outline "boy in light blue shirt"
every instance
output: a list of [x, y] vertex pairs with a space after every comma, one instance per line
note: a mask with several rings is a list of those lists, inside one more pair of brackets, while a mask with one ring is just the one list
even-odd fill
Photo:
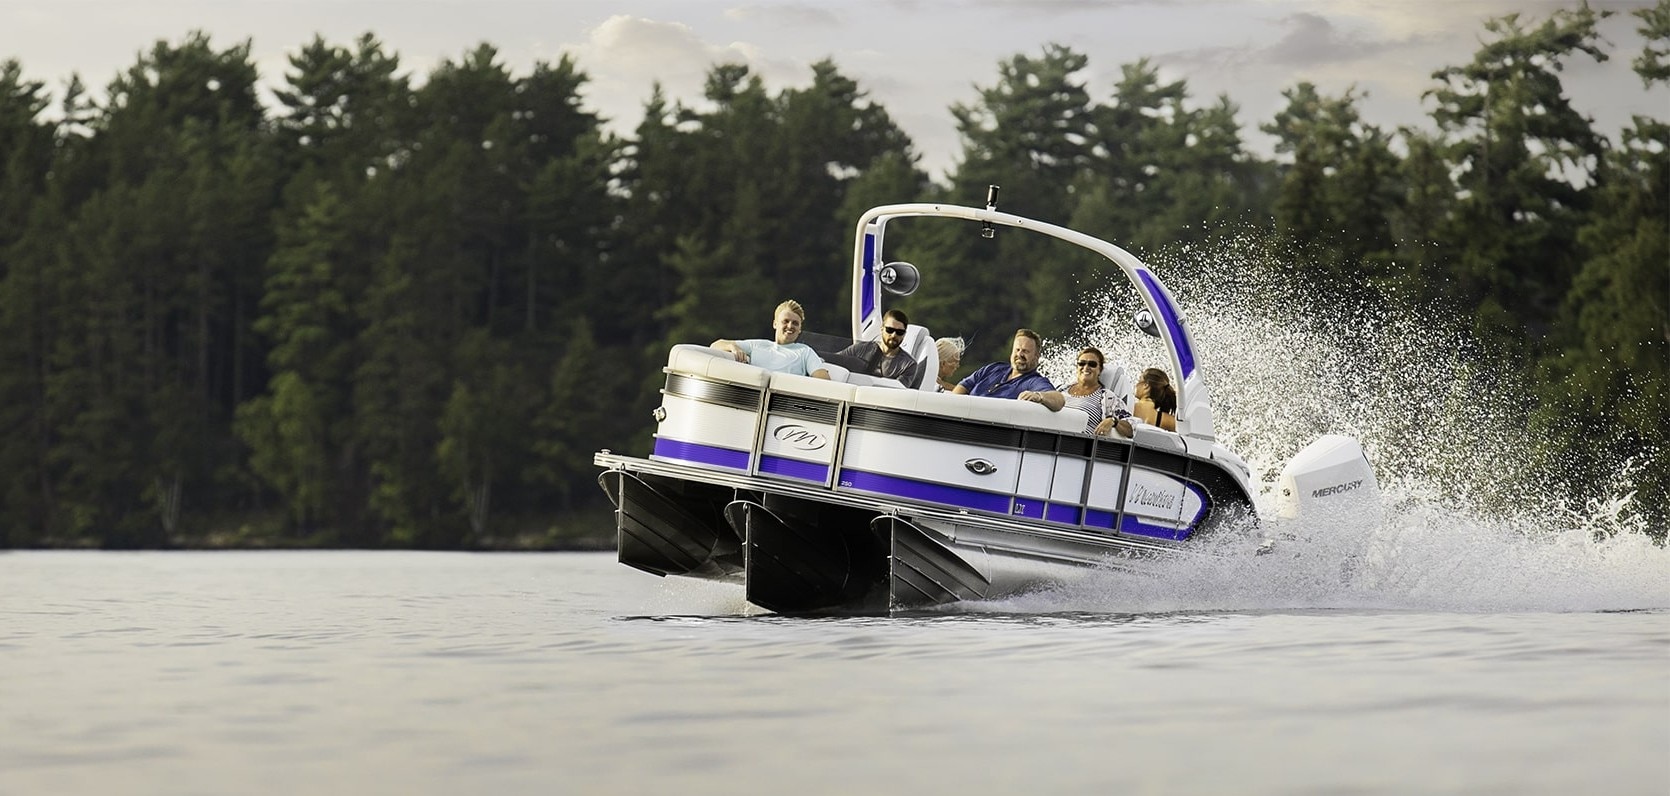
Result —
[[830, 378], [822, 360], [810, 346], [797, 342], [804, 324], [805, 312], [802, 306], [794, 300], [787, 300], [778, 305], [774, 313], [773, 327], [776, 339], [716, 340], [711, 347], [730, 352], [738, 362], [749, 363], [768, 370], [825, 379]]

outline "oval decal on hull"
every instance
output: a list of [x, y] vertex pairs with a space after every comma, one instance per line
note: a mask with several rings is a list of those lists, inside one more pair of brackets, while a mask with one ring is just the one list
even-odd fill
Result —
[[965, 461], [965, 467], [972, 473], [979, 475], [989, 475], [995, 473], [998, 469], [995, 464], [988, 460], [980, 458], [973, 458]]
[[827, 441], [824, 435], [797, 424], [785, 424], [777, 428], [773, 433], [774, 438], [789, 446], [806, 451], [812, 451], [821, 449], [825, 446]]

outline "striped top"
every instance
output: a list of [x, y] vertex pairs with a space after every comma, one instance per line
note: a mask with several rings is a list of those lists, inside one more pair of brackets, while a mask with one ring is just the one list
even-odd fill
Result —
[[1111, 416], [1117, 418], [1124, 417], [1130, 414], [1113, 394], [1101, 387], [1089, 394], [1081, 396], [1071, 395], [1064, 386], [1060, 391], [1065, 395], [1064, 410], [1074, 408], [1086, 413], [1088, 417], [1084, 434], [1094, 434], [1097, 427], [1104, 418]]

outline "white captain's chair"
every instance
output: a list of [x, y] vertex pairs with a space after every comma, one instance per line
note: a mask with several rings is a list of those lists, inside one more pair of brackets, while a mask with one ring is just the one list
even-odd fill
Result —
[[926, 327], [913, 323], [908, 326], [901, 348], [918, 363], [919, 383], [903, 385], [908, 389], [916, 389], [931, 392], [937, 392], [938, 353], [934, 338]]
[[1128, 411], [1134, 403], [1134, 381], [1124, 363], [1106, 360], [1099, 379], [1102, 386], [1117, 398]]

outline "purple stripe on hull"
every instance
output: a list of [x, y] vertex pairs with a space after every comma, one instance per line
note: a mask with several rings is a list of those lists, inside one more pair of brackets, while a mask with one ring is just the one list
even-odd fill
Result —
[[1135, 515], [1126, 514], [1121, 520], [1119, 529], [1121, 533], [1178, 541], [1188, 538], [1192, 533], [1192, 528], [1177, 528], [1145, 522]]
[[772, 455], [762, 455], [759, 467], [760, 472], [822, 484], [827, 480], [828, 466]]
[[749, 462], [749, 452], [747, 452], [659, 437], [655, 441], [654, 456], [661, 458], [747, 471]]
[[1183, 487], [1198, 498], [1200, 506], [1195, 515], [1187, 521], [1185, 526], [1181, 528], [1147, 522], [1138, 516], [1127, 514], [1121, 519], [1119, 530], [1124, 533], [1179, 541], [1189, 538], [1207, 512], [1209, 505], [1209, 498], [1199, 487], [1186, 483]]
[[1077, 505], [1049, 502], [1034, 499], [1016, 498], [1011, 514], [1015, 516], [1019, 516], [1077, 527], [1080, 523], [1080, 509]]
[[840, 474], [840, 486], [857, 490], [1002, 514], [1008, 514], [1010, 510], [1010, 497], [961, 487], [930, 483], [853, 470], [842, 470]]
[[1049, 503], [1044, 514], [1044, 520], [1075, 526], [1080, 524], [1080, 510], [1076, 505], [1056, 503]]
[[[842, 470], [840, 486], [856, 490], [970, 509], [1042, 520], [1069, 525], [1079, 525], [1081, 512], [1077, 506], [1030, 499], [1013, 499], [1008, 495], [853, 470]], [[656, 458], [747, 471], [749, 459], [748, 452], [658, 437], [653, 454]], [[1135, 515], [1127, 514], [1119, 518], [1118, 529], [1121, 533], [1178, 541], [1189, 538], [1208, 509], [1208, 499], [1202, 490], [1192, 485], [1185, 487], [1200, 498], [1201, 508], [1185, 527], [1178, 528], [1146, 521]], [[828, 471], [826, 466], [775, 456], [763, 456], [760, 472], [823, 484]], [[1082, 509], [1084, 527], [1114, 529], [1116, 513], [1104, 510]]]

